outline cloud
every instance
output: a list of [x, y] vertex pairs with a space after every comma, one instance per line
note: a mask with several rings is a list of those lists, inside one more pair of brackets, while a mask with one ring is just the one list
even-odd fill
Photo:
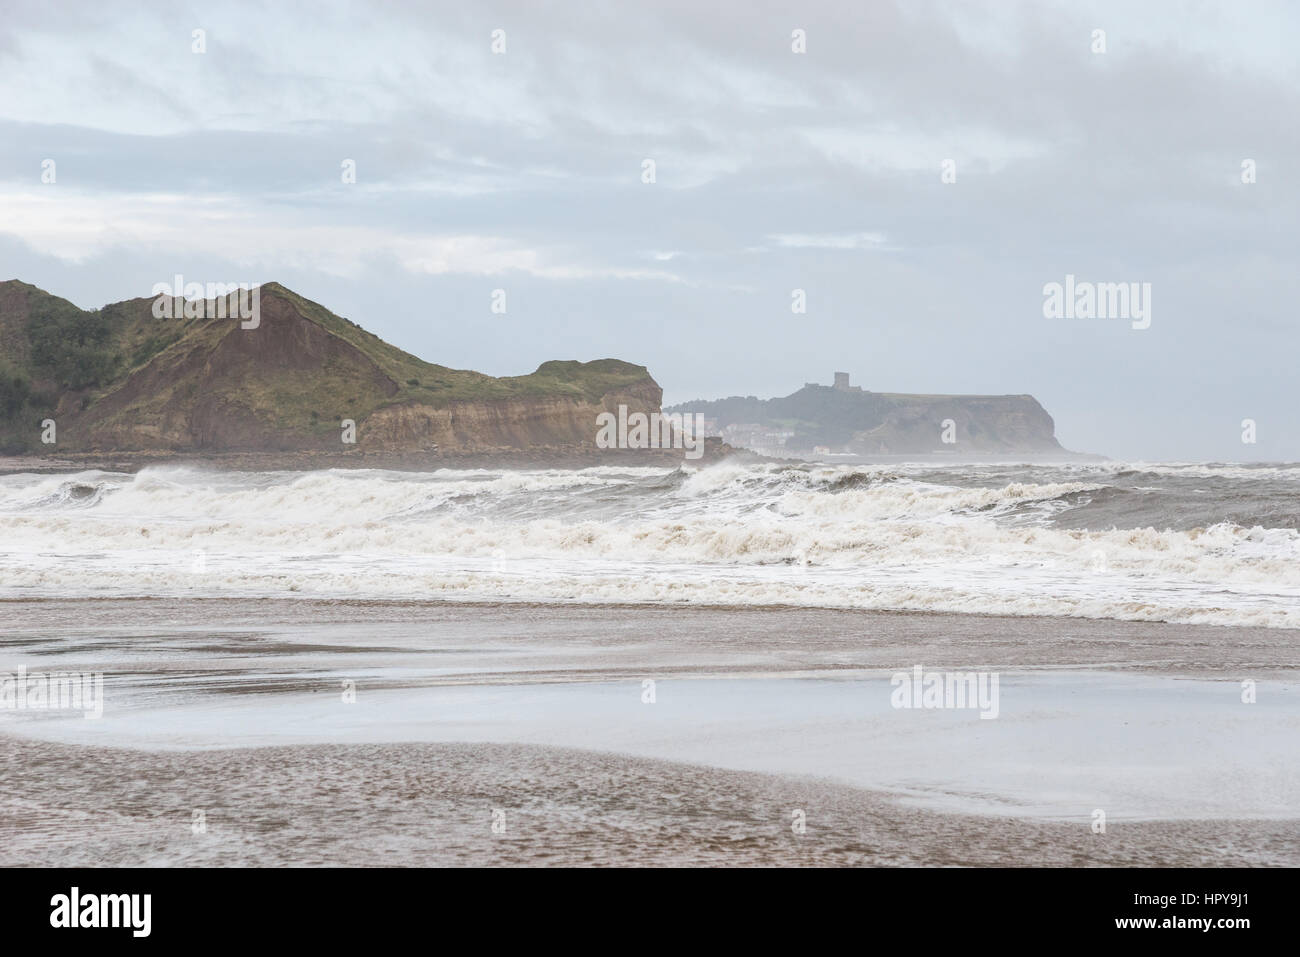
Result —
[[[1248, 372], [1300, 350], [1300, 331], [1278, 323], [1297, 293], [1291, 263], [1300, 252], [1300, 179], [1290, 174], [1300, 150], [1300, 75], [1288, 41], [1300, 32], [1300, 12], [1276, 1], [1185, 10], [1183, 3], [887, 1], [862, 5], [669, 0], [647, 5], [484, 3], [286, 5], [215, 0], [194, 11], [161, 2], [68, 4], [56, 18], [36, 0], [9, 0], [0, 27], [0, 230], [48, 288], [65, 284], [93, 302], [196, 268], [296, 281], [360, 310], [382, 286], [388, 335], [424, 336], [422, 302], [478, 311], [486, 283], [510, 285], [512, 309], [528, 315], [535, 335], [437, 340], [479, 362], [527, 366], [556, 343], [661, 363], [655, 371], [671, 396], [783, 393], [843, 362], [862, 380], [899, 390], [1036, 392], [1075, 445], [1122, 454], [1239, 455], [1241, 450], [1188, 412], [1200, 401], [1195, 370], [1224, 368], [1216, 393], [1253, 410], [1289, 402], [1286, 376]], [[1092, 326], [1044, 324], [1039, 290], [1066, 274], [1157, 283], [1152, 330], [1142, 341]], [[806, 289], [810, 311], [796, 322], [788, 309], [791, 288]], [[1299, 423], [1267, 432], [1293, 444], [1300, 454]], [[39, 182], [43, 159], [58, 160], [58, 184]], [[1108, 53], [1091, 53], [1091, 31], [1106, 28]], [[1255, 159], [1259, 181], [1241, 184], [1240, 163]], [[207, 53], [190, 52], [193, 29], [206, 29]], [[790, 50], [793, 28], [807, 30], [807, 53]], [[356, 160], [357, 183], [340, 182], [342, 160]], [[506, 30], [507, 53], [492, 53], [491, 30]], [[656, 161], [656, 183], [641, 182], [642, 160]], [[955, 161], [956, 182], [941, 180], [943, 161]]]
[[839, 234], [778, 234], [767, 237], [782, 248], [810, 249], [853, 250], [876, 249], [884, 248], [885, 236], [880, 233], [863, 232]]
[[263, 207], [240, 203], [236, 197], [171, 194], [137, 194], [105, 197], [58, 187], [0, 194], [0, 204], [7, 212], [0, 231], [22, 239], [36, 251], [77, 265], [121, 247], [153, 248], [161, 261], [181, 255], [225, 256], [253, 269], [271, 262], [343, 276], [360, 277], [372, 261], [389, 259], [413, 273], [492, 276], [513, 272], [555, 279], [599, 278], [680, 281], [679, 277], [662, 270], [591, 265], [565, 258], [564, 249], [522, 247], [510, 238], [471, 234], [417, 234], [363, 226], [319, 225], [284, 220]]

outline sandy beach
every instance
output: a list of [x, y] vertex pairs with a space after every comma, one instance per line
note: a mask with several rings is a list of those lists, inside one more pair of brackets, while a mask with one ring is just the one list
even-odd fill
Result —
[[[876, 864], [1267, 865], [1300, 863], [1300, 758], [1292, 745], [1300, 728], [1297, 635], [1289, 630], [809, 609], [667, 608], [515, 604], [121, 599], [6, 601], [8, 669], [102, 672], [106, 676], [103, 718], [56, 712], [0, 712], [0, 748], [23, 782], [0, 802], [3, 864]], [[1001, 713], [993, 722], [970, 710], [901, 710], [890, 705], [890, 675], [915, 666], [999, 673]], [[1257, 704], [1240, 702], [1242, 679], [1258, 681]], [[1092, 829], [1096, 810], [1105, 810], [1106, 833]], [[193, 812], [202, 810], [207, 830], [193, 833]]]

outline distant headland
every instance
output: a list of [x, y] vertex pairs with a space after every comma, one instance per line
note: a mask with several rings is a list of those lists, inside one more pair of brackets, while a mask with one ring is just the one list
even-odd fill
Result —
[[698, 400], [668, 407], [665, 411], [703, 413], [707, 434], [718, 435], [730, 445], [774, 456], [889, 456], [910, 455], [995, 456], [999, 455], [1072, 456], [1056, 441], [1054, 420], [1032, 395], [947, 395], [870, 392], [851, 384], [848, 372], [835, 372], [832, 386], [809, 383], [789, 396], [767, 399], [737, 396], [711, 401]]

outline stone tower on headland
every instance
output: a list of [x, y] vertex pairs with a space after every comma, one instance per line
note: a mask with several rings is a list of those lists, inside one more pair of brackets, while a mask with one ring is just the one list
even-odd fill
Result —
[[850, 386], [850, 374], [846, 372], [835, 372], [833, 388], [838, 391], [845, 392], [863, 392], [861, 386]]

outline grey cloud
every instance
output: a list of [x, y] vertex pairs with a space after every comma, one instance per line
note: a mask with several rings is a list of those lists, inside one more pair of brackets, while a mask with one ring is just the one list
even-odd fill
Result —
[[[40, 158], [60, 156], [60, 188], [90, 196], [187, 195], [247, 212], [268, 224], [498, 238], [561, 264], [600, 270], [660, 269], [684, 280], [411, 274], [384, 254], [371, 254], [348, 279], [269, 257], [255, 266], [433, 360], [514, 374], [553, 356], [617, 355], [649, 364], [672, 398], [785, 393], [844, 364], [869, 388], [1036, 393], [1055, 415], [1065, 444], [1132, 457], [1243, 457], [1232, 422], [1286, 407], [1300, 333], [1281, 319], [1296, 296], [1300, 78], [1264, 57], [1267, 34], [1297, 35], [1297, 14], [1273, 3], [1230, 7], [1173, 4], [1134, 12], [1121, 5], [658, 3], [651, 5], [519, 4], [303, 5], [293, 36], [262, 36], [259, 6], [218, 4], [179, 12], [139, 3], [114, 24], [91, 3], [56, 21], [24, 2], [0, 29], [0, 90], [16, 92], [28, 39], [55, 37], [136, 120], [128, 130], [90, 114], [19, 120], [0, 103], [0, 192], [37, 189]], [[173, 270], [249, 271], [235, 261], [174, 250], [165, 262], [126, 239], [78, 266], [20, 249], [0, 219], [3, 256], [55, 290], [101, 299], [136, 295]], [[1041, 287], [1065, 275], [1154, 283], [1156, 317], [1147, 332], [1042, 319]], [[485, 290], [502, 283], [511, 288], [511, 336], [488, 335]], [[1300, 425], [1276, 420], [1252, 456], [1297, 457]], [[880, 249], [774, 243], [773, 235], [882, 235]], [[212, 22], [209, 55], [198, 61], [180, 44], [192, 23]], [[811, 312], [796, 322], [788, 307], [791, 287], [807, 288]], [[357, 159], [359, 187], [339, 184], [339, 161]], [[940, 183], [939, 161], [960, 156], [957, 184]], [[1109, 53], [1088, 52], [1092, 27], [1107, 27]], [[506, 28], [510, 52], [493, 57], [488, 33]], [[792, 28], [807, 29], [809, 53], [790, 53]], [[1259, 182], [1243, 186], [1238, 164], [1256, 159]], [[642, 159], [656, 159], [658, 183], [639, 182]], [[158, 28], [177, 46], [150, 50]]]

